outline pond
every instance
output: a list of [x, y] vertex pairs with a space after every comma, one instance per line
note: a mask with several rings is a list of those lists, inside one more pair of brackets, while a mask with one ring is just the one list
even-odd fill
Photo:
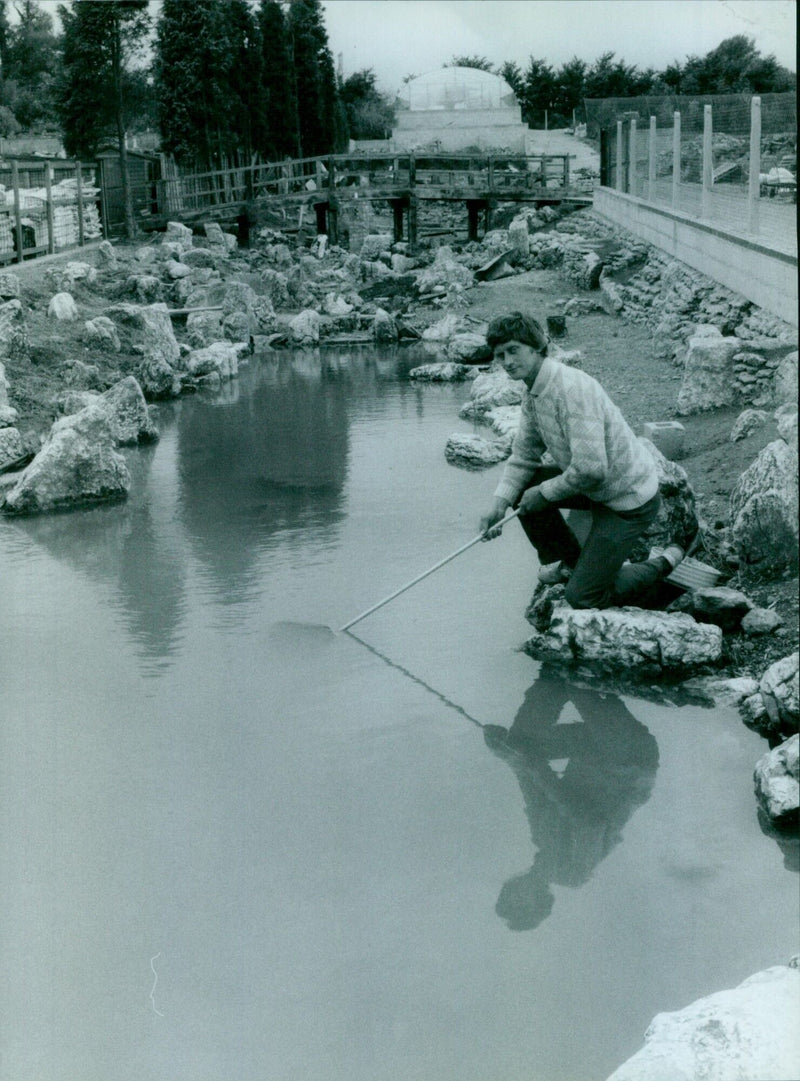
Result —
[[474, 547], [344, 635], [335, 629], [469, 540], [498, 479], [498, 469], [475, 474], [446, 464], [443, 451], [469, 389], [462, 385], [416, 385], [405, 377], [419, 354], [363, 350], [259, 356], [225, 392], [160, 406], [160, 443], [128, 454], [134, 485], [125, 505], [28, 520], [0, 520], [0, 630], [3, 930], [2, 1076], [17, 1081], [285, 1081], [601, 1081], [639, 1047], [650, 1018], [788, 960], [797, 947], [797, 855], [760, 831], [752, 789], [752, 768], [767, 746], [731, 710], [665, 706], [573, 686], [518, 652], [537, 565], [516, 523], [498, 540]]

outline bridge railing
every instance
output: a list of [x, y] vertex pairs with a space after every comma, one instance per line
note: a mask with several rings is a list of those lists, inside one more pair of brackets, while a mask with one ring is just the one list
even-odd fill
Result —
[[581, 190], [570, 175], [570, 155], [534, 155], [424, 154], [388, 153], [316, 156], [187, 175], [174, 174], [161, 180], [159, 198], [166, 214], [192, 213], [214, 208], [226, 207], [265, 197], [295, 197], [301, 199], [319, 192], [349, 193], [352, 188], [368, 189], [373, 197], [378, 190], [388, 198], [414, 191], [423, 196], [451, 190], [468, 199], [470, 190], [480, 197], [546, 189], [575, 192]]

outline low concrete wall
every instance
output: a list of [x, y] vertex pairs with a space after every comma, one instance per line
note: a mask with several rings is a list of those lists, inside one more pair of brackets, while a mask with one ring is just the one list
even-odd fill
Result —
[[691, 267], [744, 297], [794, 326], [798, 325], [797, 257], [772, 250], [760, 243], [737, 237], [678, 212], [648, 203], [639, 198], [607, 188], [595, 188], [592, 207], [597, 213]]

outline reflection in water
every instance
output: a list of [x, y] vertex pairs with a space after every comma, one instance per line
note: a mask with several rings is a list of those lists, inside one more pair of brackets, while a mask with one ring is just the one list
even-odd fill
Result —
[[621, 830], [635, 809], [649, 799], [659, 760], [657, 743], [646, 727], [635, 719], [618, 697], [575, 686], [545, 672], [530, 688], [510, 730], [488, 724], [483, 730], [487, 745], [510, 764], [519, 779], [536, 854], [530, 870], [505, 882], [495, 909], [513, 931], [534, 929], [551, 913], [554, 901], [551, 885], [578, 887], [587, 882], [592, 872], [621, 839]]
[[328, 536], [332, 526], [342, 518], [342, 491], [348, 470], [348, 386], [338, 370], [330, 370], [317, 354], [309, 352], [262, 364], [251, 374], [252, 392], [232, 403], [200, 399], [180, 416], [180, 473], [182, 518], [201, 562], [211, 570], [213, 582], [227, 601], [240, 599], [249, 593], [257, 574], [256, 557], [271, 535], [287, 529], [302, 528], [306, 534]]
[[796, 824], [782, 828], [773, 824], [760, 806], [757, 810], [758, 823], [763, 834], [776, 842], [783, 855], [784, 867], [788, 870], [796, 873], [800, 872], [800, 838]]

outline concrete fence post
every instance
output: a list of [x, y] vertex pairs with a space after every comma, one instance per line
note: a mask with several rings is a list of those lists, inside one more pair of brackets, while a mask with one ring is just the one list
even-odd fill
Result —
[[657, 143], [656, 120], [656, 116], [651, 116], [649, 121], [648, 170], [648, 189], [647, 196], [648, 200], [652, 202], [655, 197], [656, 167], [657, 157]]
[[636, 195], [636, 154], [637, 132], [637, 117], [632, 117], [630, 122], [629, 145], [628, 178], [628, 190], [631, 195]]
[[48, 159], [44, 164], [46, 200], [46, 214], [48, 237], [48, 254], [54, 254], [55, 248], [54, 211], [53, 207], [52, 186], [52, 173], [51, 164]]
[[78, 238], [79, 246], [83, 247], [85, 243], [84, 228], [84, 209], [82, 185], [82, 162], [76, 161], [76, 191]]
[[672, 205], [673, 209], [677, 208], [679, 203], [679, 199], [681, 176], [681, 113], [676, 110], [673, 114], [672, 172]]
[[23, 235], [18, 165], [15, 159], [12, 163], [12, 185], [13, 189], [14, 225], [16, 241], [17, 255], [17, 262], [23, 262]]
[[712, 142], [713, 136], [712, 105], [704, 105], [704, 114], [702, 173], [702, 192], [701, 217], [705, 220], [709, 219], [711, 211], [711, 202], [713, 182], [713, 161]]
[[761, 162], [761, 100], [760, 96], [753, 96], [751, 103], [751, 119], [748, 198], [749, 216], [749, 229], [750, 233], [757, 236], [759, 231], [760, 180]]
[[617, 191], [624, 192], [623, 163], [623, 121], [617, 121], [616, 126], [616, 168], [615, 187]]

